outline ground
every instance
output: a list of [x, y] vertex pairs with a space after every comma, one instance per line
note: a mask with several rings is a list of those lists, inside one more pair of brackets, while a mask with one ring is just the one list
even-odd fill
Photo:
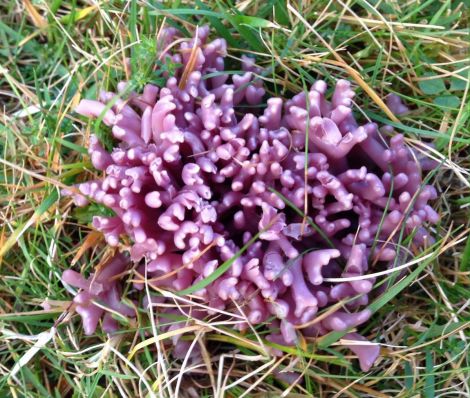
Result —
[[[281, 0], [255, 1], [121, 1], [3, 0], [0, 4], [0, 388], [1, 397], [112, 397], [116, 396], [339, 397], [408, 397], [469, 396], [470, 256], [470, 164], [468, 30], [468, 2], [446, 0], [402, 1], [350, 0], [285, 2]], [[279, 359], [262, 357], [255, 336], [217, 333], [214, 325], [192, 331], [200, 341], [211, 342], [203, 366], [189, 371], [186, 364], [170, 359], [171, 346], [164, 344], [158, 358], [152, 340], [150, 327], [143, 328], [145, 315], [123, 333], [109, 339], [102, 333], [84, 337], [78, 317], [68, 312], [71, 297], [60, 281], [62, 271], [72, 266], [76, 269], [91, 270], [107, 252], [101, 237], [90, 227], [91, 216], [103, 208], [75, 209], [59, 190], [77, 179], [91, 178], [94, 173], [84, 145], [92, 127], [72, 112], [80, 98], [91, 98], [100, 88], [111, 88], [126, 75], [124, 58], [137, 60], [133, 78], [138, 85], [148, 80], [156, 33], [161, 24], [174, 25], [191, 32], [197, 24], [210, 24], [213, 34], [227, 39], [232, 56], [249, 53], [273, 73], [265, 77], [276, 96], [300, 91], [319, 76], [330, 82], [342, 77], [356, 82], [357, 104], [367, 111], [363, 116], [381, 124], [390, 124], [406, 135], [408, 144], [416, 148], [433, 143], [432, 156], [441, 164], [428, 178], [441, 194], [433, 204], [442, 220], [432, 229], [438, 243], [410, 265], [405, 276], [392, 281], [393, 285], [374, 302], [375, 315], [361, 332], [382, 344], [381, 358], [369, 373], [361, 373], [349, 352], [339, 350], [336, 340], [298, 346]], [[379, 100], [392, 92], [398, 94], [412, 111], [405, 116], [392, 120]], [[297, 372], [298, 380], [287, 385], [272, 372], [288, 369]], [[131, 358], [127, 354], [143, 340], [150, 343]]]

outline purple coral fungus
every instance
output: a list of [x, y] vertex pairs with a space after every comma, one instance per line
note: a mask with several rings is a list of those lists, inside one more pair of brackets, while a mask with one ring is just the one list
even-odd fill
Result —
[[[92, 225], [103, 233], [109, 246], [118, 246], [122, 235], [130, 237], [130, 260], [138, 264], [137, 273], [148, 276], [150, 286], [179, 291], [189, 288], [210, 275], [259, 233], [259, 238], [234, 260], [229, 269], [212, 283], [193, 293], [214, 309], [237, 311], [231, 301], [236, 300], [246, 315], [246, 321], [236, 326], [242, 330], [253, 324], [265, 323], [274, 316], [267, 340], [286, 345], [296, 344], [299, 332], [308, 337], [317, 337], [332, 331], [349, 331], [366, 322], [372, 314], [367, 308], [374, 278], [332, 284], [323, 279], [366, 275], [372, 263], [392, 264], [396, 254], [397, 231], [403, 226], [406, 237], [412, 235], [416, 245], [424, 245], [431, 240], [425, 224], [437, 222], [438, 216], [427, 202], [437, 197], [433, 186], [422, 186], [422, 167], [399, 133], [385, 139], [375, 123], [357, 124], [352, 112], [353, 89], [347, 80], [338, 80], [330, 96], [325, 82], [318, 80], [308, 92], [301, 92], [290, 99], [270, 98], [265, 101], [265, 92], [252, 58], [242, 56], [242, 74], [224, 74], [224, 59], [227, 49], [224, 39], [208, 41], [209, 29], [203, 26], [194, 38], [186, 40], [166, 55], [167, 61], [180, 65], [162, 88], [147, 83], [142, 93], [132, 92], [123, 99], [110, 92], [101, 92], [97, 100], [82, 100], [75, 111], [87, 117], [101, 117], [118, 143], [109, 154], [94, 135], [90, 137], [88, 149], [94, 167], [104, 173], [101, 179], [77, 184], [80, 194], [66, 191], [80, 207], [91, 201], [105, 205], [116, 213], [113, 217], [95, 216]], [[119, 301], [119, 279], [109, 277], [121, 274], [127, 262], [121, 255], [104, 270], [87, 280], [73, 271], [65, 271], [63, 281], [82, 289], [74, 300], [87, 334], [94, 332], [102, 314], [104, 331], [116, 330], [117, 325], [104, 309], [95, 305], [94, 300], [125, 316], [133, 317], [133, 310]], [[379, 345], [361, 344], [365, 339], [356, 333], [348, 333], [345, 338], [359, 342], [348, 346], [359, 358], [361, 368], [367, 372], [379, 354]], [[316, 322], [317, 312], [342, 300], [345, 305]], [[397, 114], [408, 109], [393, 96], [387, 100]], [[162, 41], [169, 44], [178, 32], [171, 27], [165, 31]], [[123, 93], [129, 83], [118, 84], [118, 92]], [[144, 283], [134, 282], [134, 287], [141, 290]], [[249, 106], [266, 104], [264, 110]]]

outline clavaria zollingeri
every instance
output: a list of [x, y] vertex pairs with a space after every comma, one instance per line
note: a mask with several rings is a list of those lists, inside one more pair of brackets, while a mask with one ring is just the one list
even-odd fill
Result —
[[[439, 215], [426, 203], [437, 196], [435, 189], [422, 183], [422, 168], [426, 166], [404, 143], [404, 137], [385, 129], [386, 138], [374, 123], [358, 125], [352, 113], [353, 89], [348, 81], [339, 79], [330, 95], [325, 81], [317, 80], [311, 88], [288, 99], [267, 96], [253, 58], [241, 58], [242, 74], [224, 73], [224, 58], [228, 49], [223, 38], [208, 42], [209, 29], [203, 26], [192, 39], [180, 40], [178, 47], [172, 45], [178, 34], [174, 28], [165, 29], [159, 40], [159, 58], [178, 66], [162, 88], [147, 83], [142, 93], [130, 92], [127, 81], [117, 85], [118, 94], [102, 91], [97, 100], [83, 99], [75, 110], [82, 115], [102, 119], [118, 142], [109, 154], [94, 135], [90, 137], [88, 149], [94, 167], [103, 173], [102, 178], [77, 184], [80, 193], [64, 190], [81, 207], [92, 201], [113, 209], [113, 217], [94, 216], [93, 226], [103, 233], [108, 245], [118, 247], [122, 234], [130, 238], [129, 256], [121, 254], [87, 280], [73, 270], [64, 271], [63, 282], [81, 289], [74, 299], [77, 312], [82, 316], [85, 333], [93, 334], [102, 316], [102, 329], [110, 333], [119, 327], [106, 308], [128, 317], [136, 316], [133, 309], [121, 301], [122, 276], [133, 261], [142, 281], [134, 281], [133, 290], [144, 289], [143, 275], [147, 276], [149, 285], [172, 291], [184, 290], [205, 279], [251, 242], [224, 273], [207, 286], [192, 293], [207, 305], [207, 315], [222, 310], [246, 314], [246, 321], [237, 323], [237, 329], [244, 330], [251, 324], [267, 323], [267, 340], [284, 345], [294, 345], [298, 340], [298, 333], [314, 338], [332, 331], [349, 331], [366, 322], [372, 314], [367, 305], [376, 279], [367, 276], [370, 264], [391, 267], [397, 255], [395, 246], [400, 228], [419, 247], [432, 240], [424, 224], [437, 222]], [[368, 370], [379, 354], [379, 346], [369, 343], [357, 333], [347, 333], [344, 338], [353, 342], [347, 346], [358, 356], [362, 370]], [[386, 99], [391, 110], [398, 114], [408, 111], [396, 95]], [[340, 301], [344, 304], [317, 321], [318, 312]], [[175, 339], [175, 350], [184, 353], [184, 341]], [[354, 280], [332, 283], [330, 278], [349, 278]]]

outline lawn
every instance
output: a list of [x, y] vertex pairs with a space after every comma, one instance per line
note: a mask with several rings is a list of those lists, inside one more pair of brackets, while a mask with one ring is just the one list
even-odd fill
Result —
[[[1, 0], [0, 13], [0, 397], [384, 397], [415, 397], [470, 396], [470, 141], [468, 0], [433, 0], [401, 1], [384, 0], [244, 1], [209, 0], [183, 1]], [[356, 92], [355, 111], [361, 120], [390, 125], [405, 135], [407, 144], [418, 152], [427, 148], [438, 166], [424, 177], [440, 194], [431, 204], [441, 217], [438, 224], [430, 227], [436, 243], [422, 251], [405, 240], [398, 242], [412, 254], [402, 272], [389, 273], [375, 282], [387, 286], [368, 303], [374, 316], [358, 329], [381, 347], [381, 356], [367, 373], [361, 371], [353, 354], [340, 346], [341, 335], [330, 333], [315, 341], [301, 340], [296, 347], [281, 347], [282, 357], [267, 355], [258, 333], [233, 331], [230, 322], [186, 322], [184, 338], [201, 345], [202, 361], [194, 364], [172, 358], [171, 333], [161, 333], [143, 310], [111, 337], [99, 330], [87, 337], [71, 304], [72, 296], [60, 280], [63, 271], [70, 268], [88, 273], [112, 253], [100, 233], [91, 226], [92, 216], [108, 211], [97, 203], [79, 209], [60, 190], [74, 183], [100, 177], [100, 173], [93, 168], [85, 145], [91, 132], [110, 142], [109, 132], [98, 123], [88, 122], [73, 111], [82, 98], [95, 98], [100, 89], [113, 90], [119, 81], [130, 78], [139, 89], [151, 80], [163, 78], [153, 73], [157, 33], [163, 25], [176, 27], [186, 36], [192, 35], [198, 25], [210, 25], [210, 36], [226, 39], [232, 61], [248, 54], [255, 57], [270, 95], [288, 97], [309, 87], [320, 78], [331, 84], [340, 79], [350, 79]], [[398, 117], [391, 113], [383, 101], [388, 94], [398, 94], [411, 111]], [[182, 322], [179, 317], [167, 322]]]

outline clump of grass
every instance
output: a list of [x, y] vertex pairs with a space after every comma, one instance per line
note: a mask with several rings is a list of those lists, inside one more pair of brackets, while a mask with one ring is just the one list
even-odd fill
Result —
[[[470, 240], [470, 198], [469, 68], [465, 2], [430, 0], [420, 2], [354, 1], [286, 3], [278, 0], [264, 2], [244, 1], [235, 6], [226, 1], [192, 2], [105, 2], [98, 5], [85, 2], [5, 1], [0, 5], [0, 275], [0, 389], [2, 396], [23, 397], [200, 396], [318, 396], [431, 397], [451, 394], [470, 395], [468, 383]], [[91, 215], [104, 210], [91, 207], [74, 211], [68, 199], [60, 200], [59, 188], [93, 176], [84, 145], [89, 132], [97, 127], [81, 123], [72, 112], [80, 97], [91, 97], [100, 89], [112, 87], [129, 74], [124, 59], [130, 57], [137, 87], [151, 80], [162, 83], [149, 69], [155, 36], [163, 24], [178, 26], [184, 33], [205, 22], [211, 25], [215, 34], [228, 40], [232, 56], [253, 53], [266, 72], [262, 77], [274, 95], [285, 95], [302, 90], [320, 76], [330, 82], [345, 77], [360, 85], [358, 101], [369, 111], [361, 116], [381, 124], [391, 124], [406, 135], [409, 144], [420, 150], [423, 142], [435, 145], [432, 155], [442, 165], [430, 178], [442, 194], [435, 205], [443, 219], [434, 231], [437, 243], [421, 254], [406, 241], [399, 244], [418, 258], [410, 263], [405, 276], [389, 275], [377, 283], [389, 283], [389, 290], [370, 304], [376, 315], [363, 331], [382, 345], [382, 358], [369, 374], [360, 373], [341, 348], [341, 335], [332, 333], [316, 341], [304, 341], [297, 347], [279, 347], [285, 356], [273, 359], [267, 356], [263, 330], [256, 328], [244, 335], [234, 332], [229, 322], [218, 321], [196, 322], [190, 316], [191, 300], [174, 295], [175, 305], [187, 311], [188, 316], [165, 320], [170, 323], [186, 321], [182, 337], [201, 345], [204, 362], [196, 365], [171, 360], [171, 335], [161, 333], [145, 312], [112, 339], [101, 333], [85, 338], [76, 317], [69, 310], [71, 297], [60, 282], [61, 272], [72, 264], [89, 271], [111, 254], [89, 225]], [[389, 93], [399, 94], [413, 111], [404, 118], [394, 119], [380, 101]], [[286, 375], [297, 375], [289, 384], [284, 381]]]

